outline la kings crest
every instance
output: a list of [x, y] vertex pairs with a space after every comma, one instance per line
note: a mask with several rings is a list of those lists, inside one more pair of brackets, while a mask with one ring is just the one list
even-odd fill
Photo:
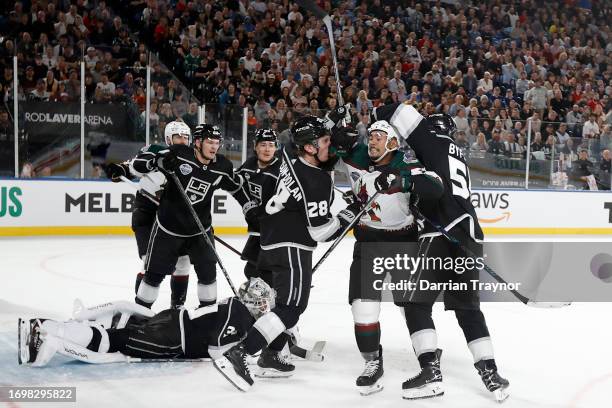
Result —
[[207, 182], [195, 177], [191, 177], [187, 186], [185, 190], [192, 204], [196, 204], [204, 200], [209, 189], [212, 183]]
[[263, 201], [262, 200], [262, 186], [258, 184], [249, 181], [248, 184], [250, 194], [259, 202]]

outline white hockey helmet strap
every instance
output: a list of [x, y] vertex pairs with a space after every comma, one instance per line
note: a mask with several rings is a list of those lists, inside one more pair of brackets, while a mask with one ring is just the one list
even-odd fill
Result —
[[[395, 130], [387, 121], [383, 120], [378, 120], [371, 125], [368, 129], [368, 135], [376, 131], [383, 132], [388, 136], [385, 143], [385, 152], [378, 158], [373, 161], [376, 163], [380, 161], [389, 153], [396, 150], [399, 148], [400, 142], [399, 138]], [[394, 138], [396, 141], [396, 145], [393, 149], [389, 149], [389, 144]]]
[[182, 135], [184, 134], [188, 135], [189, 141], [189, 145], [191, 145], [191, 131], [189, 127], [186, 123], [177, 121], [172, 121], [166, 125], [164, 133], [165, 141], [168, 146], [172, 145], [172, 136], [176, 134]]

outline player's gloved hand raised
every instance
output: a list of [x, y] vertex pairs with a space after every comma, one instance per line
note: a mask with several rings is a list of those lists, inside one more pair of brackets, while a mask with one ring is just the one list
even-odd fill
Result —
[[107, 176], [111, 181], [116, 182], [121, 182], [121, 176], [127, 177], [128, 173], [127, 165], [123, 163], [111, 163], [105, 167], [105, 172]]
[[169, 150], [163, 150], [157, 154], [157, 166], [160, 170], [172, 173], [178, 169], [180, 163], [176, 154]]
[[335, 128], [331, 130], [331, 145], [338, 156], [343, 157], [349, 154], [358, 142], [358, 134], [356, 130], [351, 127], [343, 127]]
[[328, 129], [332, 129], [332, 128], [341, 126], [340, 122], [345, 119], [347, 123], [351, 122], [350, 110], [351, 106], [350, 104], [346, 104], [337, 107], [328, 113], [326, 117], [328, 124], [326, 125]]
[[374, 180], [374, 185], [377, 191], [384, 194], [392, 194], [400, 192], [406, 193], [410, 191], [412, 185], [411, 176], [409, 171], [386, 169]]
[[337, 216], [343, 226], [345, 227], [354, 221], [355, 217], [359, 214], [362, 208], [362, 204], [358, 202], [353, 202], [355, 203], [350, 204], [344, 209], [339, 212]]

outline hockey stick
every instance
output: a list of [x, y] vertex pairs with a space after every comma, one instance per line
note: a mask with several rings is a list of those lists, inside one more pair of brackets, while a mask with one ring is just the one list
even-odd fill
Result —
[[355, 217], [351, 223], [345, 228], [340, 236], [338, 236], [312, 269], [313, 274], [327, 258], [336, 247], [338, 246], [340, 242], [357, 223], [364, 214], [369, 210], [372, 203], [377, 197], [381, 193], [377, 191], [366, 203], [359, 213]]
[[317, 341], [314, 345], [311, 350], [305, 349], [295, 344], [289, 346], [291, 354], [301, 358], [309, 361], [320, 362], [324, 361], [324, 356], [323, 351], [326, 345], [326, 341]]
[[338, 98], [338, 106], [344, 105], [344, 103], [340, 83], [336, 53], [331, 17], [312, 0], [297, 0], [296, 3], [303, 8], [322, 20], [326, 27], [329, 39], [334, 71]]
[[174, 172], [168, 172], [168, 173], [176, 185], [182, 197], [199, 229], [202, 236], [213, 252], [217, 262], [223, 273], [227, 281], [233, 292], [234, 296], [238, 297], [238, 293], [236, 289], [215, 248], [201, 222], [196, 212], [191, 203], [191, 202], [177, 176]]
[[[156, 197], [151, 194], [145, 190], [139, 188], [139, 186], [124, 176], [120, 176], [120, 179], [125, 182], [133, 188], [148, 198], [156, 204], [159, 205], [159, 202]], [[214, 234], [214, 239], [221, 244], [239, 256], [243, 255], [236, 249], [220, 238]]]
[[153, 359], [134, 357], [126, 356], [125, 363], [183, 363], [206, 362], [212, 362], [212, 359], [200, 358], [153, 358]]
[[[447, 240], [456, 245], [464, 252], [472, 258], [479, 258], [476, 254], [451, 235], [442, 227], [438, 225], [422, 214], [418, 208], [414, 205], [410, 205], [410, 209], [415, 216], [422, 219], [429, 224], [447, 239]], [[541, 308], [557, 308], [571, 305], [571, 302], [540, 302], [531, 300], [514, 289], [511, 289], [510, 292], [525, 305]], [[491, 268], [483, 262], [484, 267], [483, 269], [492, 277], [500, 283], [507, 285], [507, 282]]]
[[159, 206], [159, 200], [153, 195], [147, 191], [143, 189], [142, 189], [135, 183], [129, 179], [125, 176], [120, 176], [119, 178], [124, 182], [126, 183], [139, 192], [148, 198], [157, 205]]

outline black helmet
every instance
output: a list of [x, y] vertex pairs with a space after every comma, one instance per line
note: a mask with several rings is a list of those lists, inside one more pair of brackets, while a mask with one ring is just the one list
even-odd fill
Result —
[[255, 133], [255, 144], [266, 141], [277, 143], [277, 135], [275, 131], [271, 129], [265, 128], [263, 129], [257, 129]]
[[193, 138], [192, 142], [195, 143], [195, 140], [200, 139], [200, 140], [207, 139], [214, 139], [221, 140], [222, 136], [220, 131], [218, 127], [213, 125], [207, 124], [206, 123], [197, 125], [193, 133]]
[[449, 114], [442, 113], [437, 114], [428, 115], [427, 120], [430, 126], [436, 133], [449, 136], [454, 138], [454, 134], [457, 130], [456, 124]]
[[328, 134], [324, 120], [314, 116], [304, 116], [304, 117], [297, 119], [293, 124], [291, 128], [291, 133], [295, 146], [302, 147], [307, 144], [312, 144], [316, 146], [316, 140]]

